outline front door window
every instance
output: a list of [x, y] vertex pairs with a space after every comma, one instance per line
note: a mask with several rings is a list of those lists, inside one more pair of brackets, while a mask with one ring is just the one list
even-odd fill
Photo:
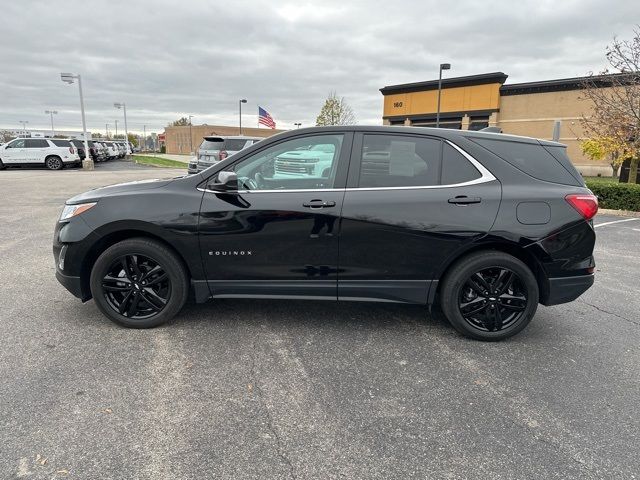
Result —
[[298, 138], [286, 141], [261, 151], [242, 160], [233, 166], [233, 170], [237, 173], [238, 177], [239, 190], [274, 190], [325, 189], [333, 187], [336, 175], [339, 157], [343, 142], [343, 134], [320, 135]]

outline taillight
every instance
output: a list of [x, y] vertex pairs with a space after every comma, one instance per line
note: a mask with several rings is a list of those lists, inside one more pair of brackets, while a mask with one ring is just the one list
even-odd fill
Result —
[[595, 216], [598, 210], [598, 201], [596, 196], [591, 194], [570, 194], [564, 197], [566, 201], [587, 220], [589, 220]]
[[226, 151], [222, 150], [219, 152], [219, 156], [220, 162], [228, 157], [228, 153]]

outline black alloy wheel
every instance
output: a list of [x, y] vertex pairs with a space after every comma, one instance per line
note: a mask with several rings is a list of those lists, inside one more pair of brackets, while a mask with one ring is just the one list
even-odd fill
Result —
[[461, 259], [452, 266], [443, 280], [440, 296], [442, 310], [453, 327], [461, 333], [471, 338], [488, 341], [497, 341], [513, 336], [525, 328], [535, 314], [539, 299], [539, 288], [535, 276], [529, 267], [519, 259], [501, 251], [479, 251], [471, 254]]
[[500, 267], [493, 267], [480, 270], [469, 277], [460, 291], [459, 304], [459, 309], [462, 316], [469, 325], [480, 330], [492, 332], [508, 328], [519, 320], [524, 314], [527, 304], [527, 297], [526, 292], [518, 275], [509, 269]]
[[119, 242], [106, 249], [97, 259], [91, 271], [90, 280], [90, 289], [97, 306], [111, 320], [126, 327], [137, 328], [151, 328], [163, 324], [175, 316], [186, 302], [189, 291], [188, 273], [181, 258], [170, 248], [158, 241], [146, 238], [133, 238]]
[[164, 309], [171, 297], [171, 282], [162, 265], [152, 258], [137, 254], [130, 254], [119, 258], [114, 261], [102, 279], [102, 288], [105, 298], [110, 306], [119, 314], [131, 319], [146, 319], [156, 315]]

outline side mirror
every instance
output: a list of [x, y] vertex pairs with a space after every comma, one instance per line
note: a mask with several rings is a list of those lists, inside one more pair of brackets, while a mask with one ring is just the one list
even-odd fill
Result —
[[215, 191], [225, 192], [234, 191], [238, 191], [238, 180], [236, 172], [222, 171], [218, 173], [216, 181], [212, 184], [209, 185], [209, 188]]

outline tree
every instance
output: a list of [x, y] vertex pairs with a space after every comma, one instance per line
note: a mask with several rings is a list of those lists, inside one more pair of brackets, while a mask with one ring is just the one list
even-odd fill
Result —
[[131, 133], [128, 133], [128, 139], [131, 144], [137, 147], [138, 145], [138, 138], [135, 134]]
[[606, 48], [606, 57], [610, 67], [606, 69], [598, 75], [590, 75], [584, 82], [584, 99], [589, 100], [593, 106], [592, 113], [583, 115], [582, 122], [586, 132], [592, 138], [605, 139], [615, 145], [618, 152], [631, 160], [630, 165], [629, 183], [635, 183], [640, 155], [640, 25], [634, 29], [634, 37], [630, 40], [621, 40], [614, 38], [613, 43]]
[[169, 124], [168, 126], [188, 126], [190, 123], [189, 119], [186, 117], [182, 117], [178, 119]]
[[351, 107], [345, 101], [344, 97], [337, 97], [336, 92], [331, 92], [325, 102], [316, 120], [316, 126], [345, 125], [354, 125], [356, 121], [354, 113]]
[[612, 169], [614, 178], [617, 177], [617, 173], [620, 166], [624, 161], [631, 158], [631, 154], [628, 150], [626, 144], [618, 142], [615, 138], [609, 137], [596, 137], [583, 141], [581, 145], [583, 153], [594, 160], [600, 160], [607, 159]]
[[10, 141], [16, 138], [16, 136], [11, 132], [7, 130], [2, 130], [4, 131], [0, 131], [0, 143], [5, 143]]

